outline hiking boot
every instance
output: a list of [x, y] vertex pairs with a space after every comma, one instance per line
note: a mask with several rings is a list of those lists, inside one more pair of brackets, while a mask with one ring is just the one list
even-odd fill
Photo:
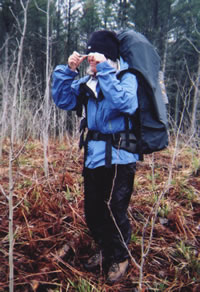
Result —
[[96, 269], [100, 267], [102, 264], [102, 254], [103, 253], [99, 252], [97, 253], [96, 253], [88, 259], [87, 263], [84, 263], [84, 266], [87, 271], [91, 271]]
[[123, 261], [125, 262], [117, 263], [113, 263], [109, 269], [108, 274], [107, 283], [109, 284], [113, 284], [122, 278], [126, 272], [126, 271], [128, 267], [128, 260]]

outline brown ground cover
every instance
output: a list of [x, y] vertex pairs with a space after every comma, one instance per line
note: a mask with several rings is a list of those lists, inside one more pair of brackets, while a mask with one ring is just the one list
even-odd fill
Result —
[[[95, 246], [91, 239], [85, 223], [83, 205], [83, 179], [81, 175], [83, 158], [75, 143], [70, 142], [60, 143], [51, 142], [48, 150], [49, 162], [49, 179], [45, 178], [43, 168], [43, 153], [42, 144], [37, 141], [28, 141], [23, 151], [14, 164], [13, 172], [15, 181], [14, 190], [14, 259], [15, 291], [55, 291], [137, 291], [139, 272], [131, 260], [127, 276], [120, 282], [111, 287], [106, 284], [104, 270], [91, 274], [83, 269], [83, 261], [95, 250]], [[183, 147], [177, 154], [172, 174], [172, 178], [169, 189], [161, 200], [154, 229], [151, 247], [145, 262], [143, 274], [143, 291], [200, 291], [200, 157], [200, 153], [198, 149]], [[171, 162], [174, 149], [172, 144], [167, 150], [144, 157], [144, 162], [138, 163], [134, 192], [132, 196], [129, 212], [133, 232], [129, 248], [132, 255], [139, 264], [141, 260], [141, 241], [143, 227], [148, 217], [154, 217], [153, 208], [168, 179]], [[9, 268], [8, 255], [9, 251], [8, 218], [9, 211], [8, 204], [5, 194], [8, 195], [9, 181], [8, 168], [9, 144], [5, 143], [3, 153], [3, 158], [0, 162], [0, 184], [3, 188], [5, 195], [0, 189], [0, 291], [8, 291], [9, 279]], [[149, 222], [144, 237], [144, 245], [147, 246], [151, 227]], [[21, 145], [15, 145], [15, 149], [19, 149]]]

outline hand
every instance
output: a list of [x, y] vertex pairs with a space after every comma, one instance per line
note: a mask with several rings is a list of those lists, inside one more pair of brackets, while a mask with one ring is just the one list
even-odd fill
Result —
[[95, 62], [96, 64], [106, 61], [106, 58], [103, 54], [95, 52], [96, 53], [90, 53], [88, 56], [88, 62]]
[[90, 69], [95, 75], [97, 71], [96, 66], [99, 63], [106, 61], [106, 57], [102, 54], [98, 53], [90, 53], [88, 56], [88, 61], [90, 65]]
[[83, 60], [87, 58], [87, 55], [85, 55], [81, 56], [78, 52], [74, 51], [72, 55], [70, 55], [70, 57], [68, 59], [68, 64], [71, 70], [75, 71], [78, 67], [83, 61]]

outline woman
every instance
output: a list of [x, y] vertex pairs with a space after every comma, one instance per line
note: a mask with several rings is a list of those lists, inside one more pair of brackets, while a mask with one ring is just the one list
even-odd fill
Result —
[[[99, 247], [99, 251], [92, 256], [85, 265], [86, 270], [92, 270], [97, 268], [101, 263], [101, 256], [109, 267], [107, 282], [112, 284], [119, 280], [125, 273], [128, 267], [128, 244], [130, 240], [131, 230], [127, 214], [127, 209], [133, 189], [133, 185], [136, 163], [138, 159], [138, 154], [122, 149], [118, 145], [113, 146], [113, 140], [116, 135], [125, 131], [126, 129], [125, 115], [132, 115], [136, 110], [138, 106], [137, 93], [137, 82], [136, 77], [132, 73], [128, 72], [128, 65], [119, 55], [119, 42], [115, 33], [107, 30], [94, 32], [90, 38], [87, 45], [87, 55], [83, 56], [76, 52], [71, 55], [68, 60], [68, 65], [60, 65], [55, 68], [53, 75], [53, 79], [52, 94], [54, 101], [59, 108], [66, 110], [76, 110], [84, 103], [86, 106], [86, 111], [87, 125], [89, 132], [86, 139], [84, 171], [85, 216], [87, 224], [93, 238]], [[78, 75], [78, 66], [87, 58], [89, 65], [89, 74], [78, 80], [74, 78]]]

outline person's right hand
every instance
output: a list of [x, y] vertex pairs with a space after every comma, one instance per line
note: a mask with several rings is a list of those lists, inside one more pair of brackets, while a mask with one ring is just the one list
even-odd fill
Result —
[[81, 56], [78, 52], [74, 51], [72, 55], [69, 56], [68, 61], [68, 66], [69, 66], [71, 70], [75, 71], [82, 62], [83, 60], [87, 58], [87, 55], [83, 56]]

